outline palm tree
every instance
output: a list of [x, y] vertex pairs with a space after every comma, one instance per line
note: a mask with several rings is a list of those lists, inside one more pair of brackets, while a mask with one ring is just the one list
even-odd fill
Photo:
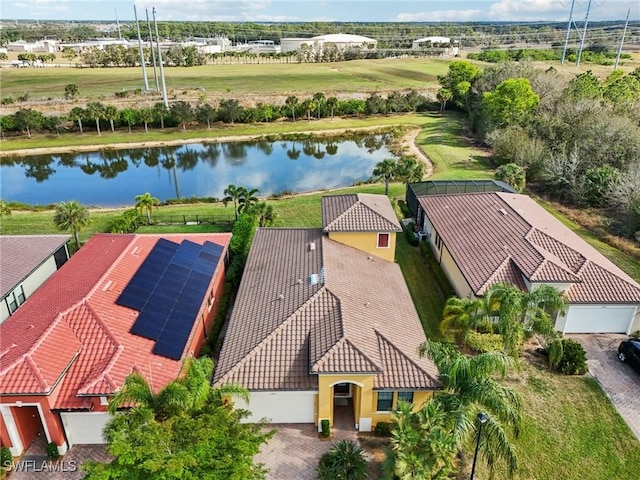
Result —
[[148, 133], [148, 124], [154, 120], [154, 110], [150, 108], [143, 108], [138, 111], [138, 116], [139, 120], [143, 122], [145, 127], [145, 133], [149, 134]]
[[452, 432], [451, 424], [441, 404], [431, 399], [415, 413], [412, 405], [405, 402], [399, 402], [398, 409], [393, 418], [394, 422], [391, 440], [392, 449], [393, 473], [402, 480], [426, 479], [435, 480], [443, 480], [451, 478], [451, 474], [455, 472], [455, 458], [458, 448], [457, 442]]
[[394, 178], [397, 172], [397, 164], [395, 160], [388, 158], [378, 163], [377, 163], [373, 171], [373, 176], [384, 181], [385, 187], [385, 195], [388, 195], [389, 185], [390, 181]]
[[335, 97], [330, 97], [326, 100], [326, 104], [330, 111], [331, 120], [333, 120], [334, 116], [334, 112], [339, 102], [337, 98]]
[[322, 106], [325, 101], [325, 96], [322, 92], [318, 92], [313, 95], [313, 99], [317, 107], [317, 116], [318, 120], [320, 119], [321, 115]]
[[237, 187], [233, 184], [230, 184], [223, 192], [225, 196], [222, 201], [226, 207], [230, 201], [233, 201], [234, 207], [235, 218], [237, 221], [238, 215], [238, 209], [237, 204], [243, 189], [243, 187]]
[[119, 117], [119, 112], [117, 108], [113, 105], [107, 105], [104, 109], [104, 114], [105, 118], [109, 120], [110, 126], [112, 133], [116, 132], [115, 131], [114, 123], [115, 119]]
[[136, 203], [135, 208], [142, 214], [145, 210], [149, 224], [151, 224], [151, 219], [150, 215], [153, 208], [158, 206], [160, 202], [158, 198], [154, 197], [148, 192], [140, 195], [137, 195], [135, 198]]
[[91, 102], [87, 104], [87, 113], [90, 117], [94, 119], [96, 124], [97, 133], [100, 137], [101, 134], [100, 127], [100, 119], [105, 118], [104, 106], [99, 102]]
[[563, 293], [548, 285], [543, 285], [530, 292], [523, 291], [511, 284], [499, 283], [490, 287], [485, 294], [491, 303], [496, 306], [496, 310], [499, 318], [498, 325], [503, 338], [505, 351], [518, 360], [525, 337], [533, 333], [538, 333], [552, 337], [556, 335], [553, 323], [553, 318], [557, 312], [562, 311], [566, 305], [566, 300]]
[[80, 248], [79, 231], [80, 231], [91, 223], [90, 214], [86, 207], [81, 204], [78, 201], [72, 200], [65, 202], [60, 202], [56, 207], [53, 221], [57, 228], [64, 231], [71, 230], [72, 231], [77, 248]]
[[517, 468], [517, 460], [516, 453], [505, 432], [505, 427], [511, 429], [515, 437], [519, 436], [522, 406], [520, 398], [514, 390], [499, 383], [494, 379], [496, 375], [505, 376], [508, 370], [515, 365], [514, 359], [506, 354], [499, 352], [489, 352], [472, 357], [464, 355], [451, 346], [427, 340], [420, 347], [420, 354], [425, 355], [432, 359], [438, 368], [440, 381], [443, 385], [443, 391], [434, 396], [434, 401], [440, 403], [453, 425], [453, 434], [460, 449], [469, 444], [476, 435], [477, 422], [475, 420], [481, 411], [489, 413], [489, 419], [483, 427], [483, 433], [480, 443], [480, 452], [487, 462], [492, 473], [497, 462], [506, 462], [508, 470], [512, 474]]
[[121, 117], [128, 125], [128, 130], [130, 135], [132, 133], [131, 129], [132, 125], [135, 125], [138, 119], [138, 111], [132, 108], [126, 108], [121, 111]]
[[422, 180], [424, 176], [424, 163], [420, 162], [413, 157], [402, 157], [397, 164], [397, 168], [396, 177], [404, 183], [406, 184], [414, 182], [418, 182]]
[[262, 227], [271, 226], [277, 217], [277, 215], [273, 209], [273, 205], [269, 204], [265, 202], [260, 202], [255, 204], [252, 208], [252, 212], [256, 214], [258, 221], [259, 226]]
[[85, 112], [81, 107], [75, 107], [73, 108], [72, 108], [68, 116], [70, 120], [75, 121], [77, 121], [79, 128], [81, 134], [83, 134], [83, 126], [82, 122]]
[[165, 126], [164, 123], [164, 119], [167, 115], [168, 114], [168, 110], [164, 103], [162, 102], [157, 102], [153, 107], [154, 115], [160, 118], [161, 127], [164, 131]]
[[449, 89], [445, 88], [441, 88], [437, 93], [437, 99], [440, 103], [440, 111], [444, 111], [446, 107], [446, 103], [452, 99], [453, 98], [453, 94], [452, 93]]
[[240, 213], [248, 211], [259, 201], [256, 195], [259, 191], [258, 189], [254, 189], [248, 190], [244, 187], [240, 187], [238, 202], [238, 212]]
[[137, 373], [132, 373], [126, 378], [122, 387], [112, 398], [109, 403], [109, 411], [112, 415], [124, 404], [135, 404], [135, 409], [151, 410], [157, 420], [163, 421], [184, 411], [194, 411], [199, 409], [211, 398], [219, 402], [224, 395], [237, 395], [248, 402], [248, 394], [247, 390], [235, 384], [228, 384], [215, 389], [211, 385], [211, 378], [213, 370], [213, 360], [206, 356], [196, 359], [188, 356], [183, 365], [184, 376], [168, 384], [155, 394], [145, 378]]
[[457, 334], [458, 340], [465, 345], [470, 331], [483, 327], [491, 330], [490, 319], [495, 313], [487, 303], [491, 298], [486, 296], [481, 298], [472, 299], [453, 297], [449, 298], [446, 303], [443, 312], [443, 316], [439, 326], [442, 333], [446, 335], [450, 330], [454, 329], [458, 330]]
[[296, 107], [298, 103], [298, 99], [297, 97], [292, 95], [293, 96], [288, 96], [286, 100], [285, 101], [285, 105], [288, 106], [291, 110], [293, 122], [297, 121], [296, 120], [295, 113]]

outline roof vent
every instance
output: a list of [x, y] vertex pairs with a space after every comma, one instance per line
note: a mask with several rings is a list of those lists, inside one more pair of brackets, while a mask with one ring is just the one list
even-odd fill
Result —
[[367, 258], [367, 260], [372, 261], [373, 261], [373, 258], [370, 254]]
[[277, 300], [282, 300], [284, 299], [284, 295], [283, 294], [279, 294], [277, 298], [279, 299]]
[[316, 247], [316, 246], [315, 242], [310, 242], [309, 245], [309, 250], [311, 251], [315, 251]]
[[303, 282], [304, 281], [300, 278], [298, 278], [296, 283], [299, 285], [301, 285]]
[[500, 208], [499, 211], [502, 215], [506, 216], [507, 215], [507, 211], [503, 208]]
[[320, 278], [319, 274], [315, 273], [314, 273], [309, 276], [309, 284], [313, 286], [313, 285], [317, 285], [319, 282]]

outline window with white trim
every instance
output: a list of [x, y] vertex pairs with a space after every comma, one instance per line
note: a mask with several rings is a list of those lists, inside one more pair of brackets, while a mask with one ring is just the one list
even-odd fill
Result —
[[382, 412], [391, 411], [393, 404], [393, 392], [386, 392], [380, 391], [377, 395], [377, 411]]
[[13, 314], [26, 300], [24, 292], [22, 285], [12, 291], [5, 299], [10, 314]]
[[390, 234], [388, 233], [378, 233], [377, 240], [377, 248], [390, 248]]
[[403, 401], [409, 403], [413, 403], [413, 392], [409, 392], [403, 391], [405, 392], [398, 392], [398, 396], [397, 400], [398, 402]]

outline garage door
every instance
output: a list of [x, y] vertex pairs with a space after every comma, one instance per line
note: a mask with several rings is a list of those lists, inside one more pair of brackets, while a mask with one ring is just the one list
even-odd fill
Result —
[[102, 432], [110, 417], [109, 413], [103, 412], [90, 413], [84, 412], [62, 412], [61, 415], [62, 420], [70, 447], [75, 444], [101, 444], [106, 443], [102, 437]]
[[250, 401], [248, 405], [241, 399], [235, 398], [235, 404], [236, 408], [244, 408], [250, 411], [251, 415], [244, 421], [249, 422], [257, 422], [266, 417], [272, 423], [315, 423], [315, 407], [317, 392], [313, 391], [305, 391], [303, 392], [250, 392]]
[[597, 305], [585, 306], [573, 305], [569, 307], [563, 331], [565, 333], [628, 333], [635, 313], [635, 306], [609, 306]]

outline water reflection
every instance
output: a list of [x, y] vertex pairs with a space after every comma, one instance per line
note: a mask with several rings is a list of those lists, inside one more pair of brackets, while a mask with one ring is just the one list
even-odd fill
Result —
[[389, 135], [369, 135], [348, 140], [336, 138], [221, 143], [193, 144], [132, 149], [106, 149], [96, 152], [71, 153], [25, 157], [7, 157], [0, 159], [2, 199], [33, 204], [48, 204], [73, 198], [90, 205], [113, 206], [130, 204], [134, 196], [144, 191], [149, 191], [162, 200], [181, 196], [222, 197], [224, 188], [230, 183], [247, 185], [259, 189], [262, 196], [285, 191], [306, 191], [347, 186], [370, 177], [374, 164], [391, 155], [386, 147]]

